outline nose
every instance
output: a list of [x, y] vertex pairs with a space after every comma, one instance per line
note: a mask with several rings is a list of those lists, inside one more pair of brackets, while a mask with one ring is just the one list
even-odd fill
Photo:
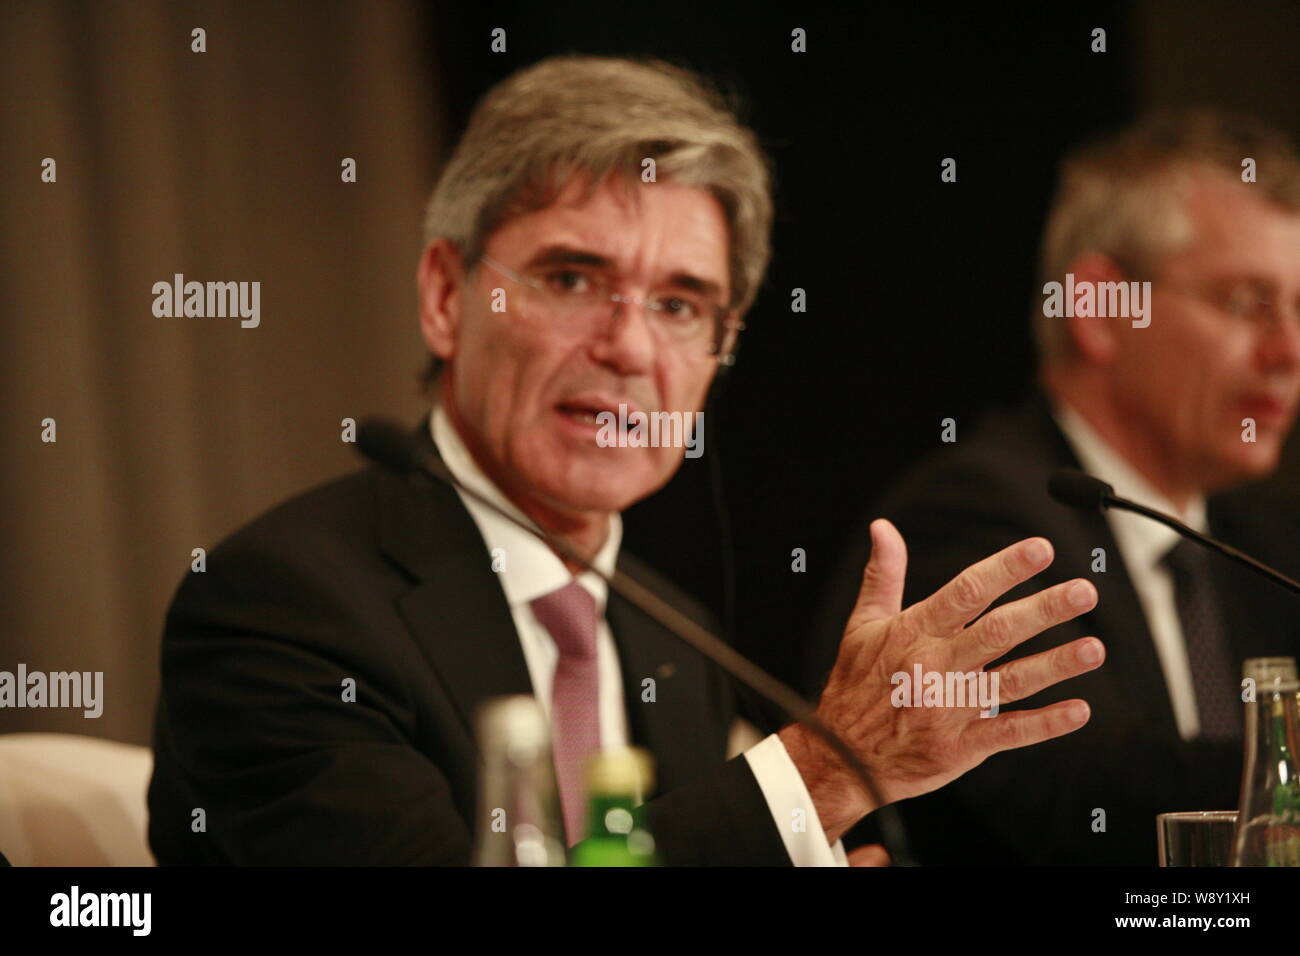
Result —
[[1269, 331], [1260, 342], [1259, 355], [1262, 364], [1269, 370], [1291, 370], [1300, 367], [1300, 309], [1294, 309], [1278, 315]]
[[638, 302], [624, 300], [611, 304], [612, 312], [609, 321], [596, 331], [590, 349], [593, 359], [622, 375], [647, 374], [653, 366], [658, 341], [651, 326], [653, 319], [648, 308]]

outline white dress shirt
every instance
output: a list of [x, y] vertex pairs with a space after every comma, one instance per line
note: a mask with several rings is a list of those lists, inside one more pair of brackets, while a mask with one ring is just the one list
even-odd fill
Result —
[[[530, 602], [575, 580], [561, 560], [540, 540], [473, 499], [458, 492], [500, 570], [498, 574], [519, 638], [536, 698], [549, 721], [551, 704], [550, 693], [558, 658], [558, 650], [550, 634], [533, 613]], [[775, 733], [744, 752], [792, 862], [795, 866], [848, 865], [841, 841], [830, 846], [805, 785], [779, 737]], [[617, 648], [605, 616], [607, 585], [599, 576], [587, 570], [575, 579], [594, 596], [599, 614], [597, 636], [600, 736], [604, 749], [628, 744], [627, 714]], [[489, 480], [474, 460], [440, 402], [430, 416], [430, 431], [443, 461], [458, 481], [530, 526], [536, 526]], [[591, 564], [606, 575], [613, 574], [622, 537], [621, 517], [616, 513], [611, 519], [608, 537]]]
[[[1200, 729], [1192, 674], [1178, 612], [1172, 575], [1162, 562], [1169, 550], [1181, 539], [1178, 533], [1167, 526], [1130, 512], [1108, 509], [1105, 513], [1145, 616], [1159, 660], [1181, 738], [1188, 741], [1198, 736]], [[1182, 514], [1117, 452], [1107, 444], [1078, 412], [1064, 402], [1055, 404], [1054, 415], [1085, 470], [1113, 486], [1116, 494], [1178, 517], [1195, 530], [1207, 532], [1205, 497], [1197, 496]]]

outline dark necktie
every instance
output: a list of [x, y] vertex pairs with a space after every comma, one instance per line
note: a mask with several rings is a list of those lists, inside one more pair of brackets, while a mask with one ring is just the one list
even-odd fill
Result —
[[1226, 631], [1210, 574], [1210, 555], [1193, 541], [1183, 538], [1167, 553], [1163, 561], [1173, 575], [1177, 610], [1189, 658], [1200, 726], [1200, 737], [1212, 740], [1240, 740], [1242, 732], [1242, 711], [1236, 670], [1228, 647]]

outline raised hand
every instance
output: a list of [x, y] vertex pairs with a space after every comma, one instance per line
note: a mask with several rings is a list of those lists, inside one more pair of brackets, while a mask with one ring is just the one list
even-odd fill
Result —
[[[1047, 567], [1054, 557], [1050, 543], [1044, 538], [1025, 539], [971, 566], [934, 594], [902, 611], [901, 606], [907, 557], [903, 538], [890, 522], [880, 518], [871, 524], [872, 551], [856, 606], [850, 616], [835, 665], [819, 703], [816, 714], [849, 744], [868, 768], [885, 803], [923, 794], [946, 784], [997, 752], [1031, 745], [1072, 732], [1086, 723], [1091, 713], [1085, 700], [1067, 700], [1042, 708], [981, 717], [979, 700], [944, 701], [938, 706], [898, 706], [898, 674], [930, 673], [979, 675], [984, 667], [1035, 635], [1091, 609], [1097, 602], [1096, 588], [1084, 578], [1064, 582], [980, 616], [999, 597]], [[832, 841], [875, 807], [857, 779], [815, 733], [798, 723], [781, 730], [782, 741], [807, 785], [828, 838]], [[997, 690], [997, 706], [1020, 700], [1100, 665], [1106, 653], [1100, 640], [1089, 637], [1003, 665], [980, 679]]]

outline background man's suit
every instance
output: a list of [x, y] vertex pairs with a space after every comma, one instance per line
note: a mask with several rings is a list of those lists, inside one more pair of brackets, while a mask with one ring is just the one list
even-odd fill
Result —
[[[920, 863], [989, 864], [1041, 863], [1155, 865], [1155, 814], [1163, 811], [1235, 809], [1241, 770], [1240, 745], [1181, 740], [1160, 665], [1141, 607], [1105, 515], [1069, 509], [1051, 500], [1045, 489], [1052, 470], [1080, 465], [1041, 397], [1014, 413], [996, 415], [906, 476], [870, 515], [890, 518], [901, 531], [908, 549], [905, 607], [932, 593], [969, 565], [1025, 537], [1044, 535], [1055, 545], [1054, 565], [1007, 596], [1010, 601], [1054, 583], [1081, 576], [1095, 582], [1100, 602], [1092, 612], [1031, 639], [1009, 656], [1020, 658], [1089, 634], [1100, 638], [1108, 650], [1104, 666], [1017, 706], [1039, 706], [1077, 696], [1090, 702], [1090, 724], [1067, 737], [996, 756], [940, 791], [900, 804]], [[1300, 600], [1217, 556], [1212, 565], [1237, 675], [1244, 657], [1297, 654], [1300, 637]], [[1210, 532], [1292, 575], [1299, 573], [1297, 527], [1246, 493], [1208, 499]], [[829, 611], [839, 621], [847, 614], [868, 553], [859, 546], [848, 560]], [[1094, 548], [1105, 549], [1107, 571], [1092, 572]], [[1096, 809], [1105, 811], [1106, 832], [1093, 832]], [[823, 647], [819, 666], [828, 669], [832, 659]]]
[[[151, 847], [160, 863], [371, 864], [463, 864], [469, 862], [476, 814], [476, 754], [471, 728], [476, 705], [493, 695], [534, 693], [514, 625], [481, 535], [453, 490], [422, 476], [398, 477], [371, 467], [299, 496], [251, 523], [209, 554], [206, 572], [187, 575], [168, 613], [162, 651], [163, 684], [155, 728], [156, 769], [149, 793]], [[724, 675], [612, 592], [606, 610], [622, 663], [630, 737], [655, 755], [658, 796], [648, 806], [649, 824], [665, 861], [676, 864], [788, 865], [790, 860], [759, 788], [743, 756], [725, 762], [727, 738], [738, 701]], [[700, 616], [683, 597], [658, 580], [659, 591]], [[356, 680], [356, 703], [342, 701], [343, 679]], [[656, 700], [642, 701], [644, 677], [656, 679]], [[624, 554], [620, 567], [646, 577], [648, 571]], [[206, 833], [191, 829], [198, 808], [206, 816]], [[424, 423], [415, 438], [437, 453]], [[747, 710], [748, 719], [767, 724], [759, 712]]]

